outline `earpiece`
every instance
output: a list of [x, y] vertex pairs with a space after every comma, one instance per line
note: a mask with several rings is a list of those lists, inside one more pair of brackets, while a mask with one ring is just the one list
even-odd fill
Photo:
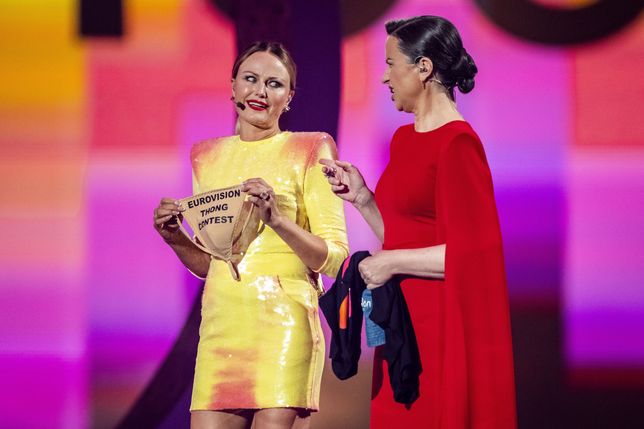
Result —
[[230, 100], [241, 110], [243, 110], [247, 107], [242, 103], [240, 102], [235, 100], [234, 96], [231, 96]]

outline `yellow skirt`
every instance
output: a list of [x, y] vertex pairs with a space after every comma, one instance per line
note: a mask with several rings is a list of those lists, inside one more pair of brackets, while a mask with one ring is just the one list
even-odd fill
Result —
[[225, 263], [212, 260], [202, 299], [202, 318], [192, 397], [191, 410], [250, 409], [289, 407], [318, 410], [320, 385], [324, 361], [325, 346], [319, 318], [317, 293], [314, 286], [318, 280], [296, 255], [289, 253], [272, 254], [256, 253], [248, 256], [239, 264], [240, 282], [233, 280]]

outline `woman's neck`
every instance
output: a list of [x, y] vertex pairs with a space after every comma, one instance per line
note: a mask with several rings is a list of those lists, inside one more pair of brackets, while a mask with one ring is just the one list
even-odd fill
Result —
[[271, 137], [280, 133], [279, 125], [275, 124], [274, 126], [267, 128], [261, 128], [248, 123], [241, 122], [239, 125], [239, 135], [241, 140], [246, 141], [256, 141], [266, 139]]
[[414, 127], [417, 132], [425, 132], [433, 130], [442, 126], [449, 122], [457, 120], [463, 120], [462, 116], [458, 111], [456, 107], [456, 103], [452, 100], [444, 89], [433, 88], [422, 94], [419, 98], [418, 102], [414, 111]]

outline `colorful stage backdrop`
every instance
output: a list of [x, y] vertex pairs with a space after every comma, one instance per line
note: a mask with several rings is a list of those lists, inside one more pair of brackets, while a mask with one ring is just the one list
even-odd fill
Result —
[[[0, 296], [0, 429], [111, 428], [128, 411], [166, 354], [184, 323], [198, 288], [152, 228], [152, 210], [161, 196], [183, 197], [190, 193], [189, 147], [199, 139], [231, 133], [234, 117], [230, 102], [230, 70], [236, 50], [234, 24], [204, 0], [135, 0], [124, 2], [124, 37], [86, 40], [78, 36], [77, 0], [4, 0], [0, 6], [0, 162], [1, 197]], [[342, 41], [342, 90], [338, 141], [341, 157], [359, 166], [373, 186], [388, 159], [388, 142], [395, 129], [413, 118], [395, 111], [380, 77], [384, 69], [384, 21], [419, 14], [442, 15], [455, 22], [480, 69], [474, 92], [457, 98], [459, 108], [482, 137], [492, 167], [505, 244], [514, 327], [519, 408], [522, 427], [560, 427], [547, 418], [566, 418], [559, 406], [583, 402], [584, 392], [593, 392], [596, 405], [623, 391], [640, 410], [644, 385], [644, 215], [644, 22], [641, 15], [622, 29], [598, 40], [564, 46], [527, 41], [501, 28], [471, 0], [399, 0], [369, 26]], [[325, 373], [321, 413], [314, 419], [314, 427], [361, 428], [368, 424], [370, 350], [365, 350], [360, 376], [344, 385]], [[377, 243], [354, 209], [346, 208], [352, 249], [377, 248]], [[570, 11], [604, 1], [540, 0], [542, 6]], [[597, 412], [579, 407], [579, 413]]]

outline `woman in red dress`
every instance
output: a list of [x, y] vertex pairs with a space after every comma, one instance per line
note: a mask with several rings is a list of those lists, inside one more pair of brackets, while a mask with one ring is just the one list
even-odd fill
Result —
[[395, 403], [381, 348], [375, 350], [372, 387], [371, 428], [477, 428], [503, 429], [516, 427], [514, 376], [508, 303], [501, 237], [490, 172], [479, 137], [457, 110], [454, 98], [454, 88], [466, 93], [472, 90], [477, 69], [471, 57], [464, 49], [459, 33], [449, 21], [439, 17], [422, 16], [387, 23], [386, 64], [383, 81], [389, 88], [397, 110], [414, 114], [414, 123], [399, 128], [392, 138], [389, 162], [373, 194], [367, 187], [358, 169], [347, 162], [326, 160], [321, 161], [335, 193], [358, 209], [383, 244], [382, 250], [361, 262], [359, 269], [369, 288], [377, 288], [393, 276], [402, 276], [401, 287], [409, 309], [419, 348], [423, 371], [420, 377], [420, 397], [412, 404]]

